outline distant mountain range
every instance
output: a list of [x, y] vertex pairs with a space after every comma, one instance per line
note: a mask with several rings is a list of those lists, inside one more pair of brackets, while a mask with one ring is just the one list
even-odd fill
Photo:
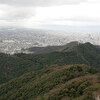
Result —
[[72, 42], [62, 46], [55, 46], [43, 47], [35, 48], [31, 48], [29, 49], [35, 52], [32, 54], [27, 54], [21, 53], [12, 55], [0, 53], [0, 100], [16, 100], [14, 99], [21, 100], [71, 100], [91, 100], [100, 95], [100, 47], [92, 44], [88, 42], [86, 43], [84, 43]]

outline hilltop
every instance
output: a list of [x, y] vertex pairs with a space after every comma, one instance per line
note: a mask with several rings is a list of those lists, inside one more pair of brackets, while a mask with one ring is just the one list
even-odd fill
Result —
[[55, 46], [51, 46], [41, 47], [33, 47], [26, 49], [23, 50], [26, 51], [33, 52], [35, 54], [50, 53], [56, 51], [61, 51], [66, 48], [66, 49], [69, 48], [67, 49], [74, 47], [72, 46], [76, 46], [80, 43], [76, 41], [72, 41], [74, 42], [67, 43], [66, 45]]

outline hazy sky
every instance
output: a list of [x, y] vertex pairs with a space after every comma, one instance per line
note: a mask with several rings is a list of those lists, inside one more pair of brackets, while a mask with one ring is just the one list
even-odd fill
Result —
[[100, 0], [0, 0], [0, 26], [14, 26], [32, 28], [67, 28], [71, 29], [75, 28], [80, 29], [91, 29], [98, 30], [100, 27]]

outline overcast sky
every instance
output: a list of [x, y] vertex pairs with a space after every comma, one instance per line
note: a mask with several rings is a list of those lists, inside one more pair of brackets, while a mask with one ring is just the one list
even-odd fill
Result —
[[0, 0], [0, 26], [13, 26], [31, 28], [67, 28], [71, 29], [75, 28], [80, 29], [91, 29], [91, 28], [95, 30], [100, 28], [100, 0]]

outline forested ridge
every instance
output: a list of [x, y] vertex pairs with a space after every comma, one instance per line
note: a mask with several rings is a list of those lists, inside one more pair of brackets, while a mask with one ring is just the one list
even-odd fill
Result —
[[65, 48], [61, 51], [57, 51], [43, 54], [23, 54], [23, 53], [11, 55], [1, 53], [0, 56], [0, 100], [90, 100], [94, 99], [97, 95], [100, 95], [100, 67], [100, 49], [90, 43], [86, 43], [84, 44], [80, 44], [76, 46], [74, 46], [70, 48]]

